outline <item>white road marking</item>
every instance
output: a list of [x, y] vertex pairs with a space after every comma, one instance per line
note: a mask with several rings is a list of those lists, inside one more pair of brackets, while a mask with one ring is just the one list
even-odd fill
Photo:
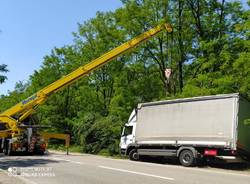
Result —
[[87, 165], [84, 163], [75, 161], [71, 161], [69, 162], [82, 165]]
[[139, 172], [127, 170], [115, 168], [103, 166], [97, 166], [100, 168], [111, 170], [122, 172], [124, 172], [134, 174], [145, 176], [153, 177], [167, 180], [172, 180], [172, 181], [176, 179], [173, 178], [160, 176], [156, 175], [150, 174]]
[[[184, 167], [180, 165], [167, 165], [154, 163], [144, 162], [138, 162], [127, 160], [127, 162], [129, 162], [133, 164], [137, 164], [146, 165], [156, 166], [168, 168], [172, 168], [185, 170], [190, 171], [204, 172], [214, 174], [219, 174], [230, 175], [242, 177], [250, 177], [250, 174], [237, 173], [233, 173], [231, 170], [227, 171], [227, 169], [222, 170], [224, 171], [219, 171], [219, 169], [215, 168], [196, 168], [188, 167]], [[238, 172], [237, 170], [236, 172]]]
[[[250, 174], [238, 173], [236, 173], [237, 171], [236, 170], [234, 174], [234, 171], [229, 170], [225, 170], [214, 168], [195, 168], [185, 167], [178, 165], [172, 165], [160, 164], [145, 162], [138, 162], [132, 161], [125, 159], [116, 159], [105, 157], [98, 156], [94, 155], [82, 154], [78, 154], [70, 153], [73, 155], [79, 155], [77, 156], [85, 155], [83, 156], [87, 155], [93, 157], [95, 157], [101, 159], [111, 160], [117, 162], [124, 162], [133, 164], [148, 165], [159, 167], [171, 168], [183, 170], [192, 171], [202, 172], [214, 174], [220, 174], [236, 176], [241, 177], [250, 177]], [[63, 154], [59, 154], [57, 155], [61, 155]]]

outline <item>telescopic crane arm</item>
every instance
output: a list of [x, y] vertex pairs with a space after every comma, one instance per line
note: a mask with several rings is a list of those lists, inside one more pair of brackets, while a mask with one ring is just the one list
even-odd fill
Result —
[[24, 100], [7, 110], [0, 114], [0, 123], [4, 123], [8, 125], [8, 129], [15, 132], [14, 134], [19, 133], [18, 124], [24, 120], [32, 114], [39, 105], [43, 104], [50, 95], [67, 86], [81, 78], [87, 75], [94, 70], [98, 68], [112, 60], [116, 59], [116, 58], [130, 50], [136, 46], [154, 36], [158, 33], [164, 30], [170, 33], [172, 32], [172, 28], [170, 24], [165, 24], [160, 25], [145, 32], [131, 40], [119, 46], [97, 58], [93, 60], [89, 63], [80, 67], [74, 71], [65, 76], [42, 89], [35, 94]]

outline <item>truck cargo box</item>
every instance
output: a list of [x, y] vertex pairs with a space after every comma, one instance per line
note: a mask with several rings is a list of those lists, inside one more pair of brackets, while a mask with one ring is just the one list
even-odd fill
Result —
[[185, 145], [206, 146], [227, 148], [235, 150], [238, 148], [248, 152], [250, 152], [250, 102], [245, 99], [238, 94], [228, 94], [226, 95], [220, 95], [200, 97], [171, 100], [162, 101], [139, 104], [137, 111], [137, 121], [135, 137], [136, 143], [140, 145], [146, 144], [147, 145]]

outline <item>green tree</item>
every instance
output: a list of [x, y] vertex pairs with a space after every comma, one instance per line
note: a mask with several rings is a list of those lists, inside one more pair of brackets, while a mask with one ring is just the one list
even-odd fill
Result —
[[[172, 24], [174, 28], [173, 34], [163, 33], [138, 47], [131, 52], [124, 55], [104, 66], [73, 84], [50, 96], [46, 103], [38, 108], [34, 118], [38, 123], [51, 126], [50, 131], [63, 133], [66, 129], [72, 136], [72, 143], [82, 146], [82, 151], [90, 153], [101, 153], [114, 154], [118, 153], [118, 146], [121, 126], [126, 122], [130, 112], [139, 103], [169, 98], [184, 97], [223, 93], [240, 92], [250, 99], [250, 68], [249, 41], [250, 19], [249, 10], [243, 9], [240, 2], [219, 0], [208, 1], [202, 0], [180, 0], [176, 1], [170, 0], [122, 0], [124, 6], [113, 12], [97, 12], [96, 17], [78, 25], [78, 29], [73, 35], [74, 43], [60, 48], [54, 48], [50, 55], [45, 56], [41, 68], [32, 74], [28, 83], [17, 83], [15, 90], [7, 95], [0, 98], [0, 110], [2, 111], [74, 70], [78, 67], [89, 62], [115, 47], [166, 20]], [[166, 80], [164, 72], [167, 67], [173, 70], [170, 80]]]
[[[240, 3], [239, 2], [225, 3], [223, 0], [221, 4], [209, 4], [209, 9], [205, 12], [211, 11], [212, 7], [219, 8], [219, 12], [224, 12], [220, 14], [215, 14], [215, 9], [210, 13], [206, 13], [205, 18], [199, 18], [202, 20], [207, 20], [209, 24], [213, 29], [206, 27], [205, 21], [203, 24], [202, 29], [204, 33], [198, 32], [197, 33], [200, 40], [197, 46], [193, 62], [189, 65], [187, 69], [189, 73], [183, 94], [185, 96], [192, 96], [214, 94], [225, 93], [240, 92], [244, 95], [249, 95], [246, 83], [249, 79], [249, 74], [248, 67], [249, 59], [246, 57], [249, 53], [249, 48], [247, 45], [249, 38], [249, 30], [246, 28], [249, 23], [249, 11], [244, 11]], [[221, 26], [221, 22], [223, 22], [223, 26]], [[229, 19], [225, 17], [232, 17]], [[202, 17], [201, 13], [198, 14]]]
[[[3, 64], [1, 65], [0, 66], [0, 73], [4, 73], [8, 72], [7, 65]], [[4, 81], [8, 79], [7, 78], [5, 75], [0, 75], [0, 83], [6, 82]]]

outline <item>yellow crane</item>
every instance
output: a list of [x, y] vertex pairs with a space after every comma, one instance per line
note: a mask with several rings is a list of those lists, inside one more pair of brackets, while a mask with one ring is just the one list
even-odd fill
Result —
[[[172, 28], [170, 24], [165, 23], [157, 26], [145, 32], [131, 40], [119, 46], [97, 58], [85, 65], [80, 67], [74, 71], [65, 76], [42, 89], [33, 95], [24, 100], [0, 114], [0, 150], [6, 153], [8, 153], [16, 151], [23, 152], [27, 151], [32, 152], [34, 151], [34, 147], [38, 147], [41, 153], [43, 152], [46, 146], [44, 144], [42, 137], [47, 140], [50, 138], [59, 138], [66, 139], [68, 144], [68, 137], [63, 134], [55, 134], [41, 133], [36, 135], [38, 139], [34, 140], [33, 139], [35, 133], [31, 130], [36, 127], [30, 125], [26, 125], [24, 122], [36, 109], [37, 107], [45, 102], [49, 96], [56, 92], [64, 87], [69, 85], [81, 78], [85, 76], [94, 70], [98, 68], [112, 60], [127, 52], [136, 46], [154, 36], [158, 33], [164, 30], [170, 33], [172, 32]], [[28, 132], [27, 129], [32, 129]]]

